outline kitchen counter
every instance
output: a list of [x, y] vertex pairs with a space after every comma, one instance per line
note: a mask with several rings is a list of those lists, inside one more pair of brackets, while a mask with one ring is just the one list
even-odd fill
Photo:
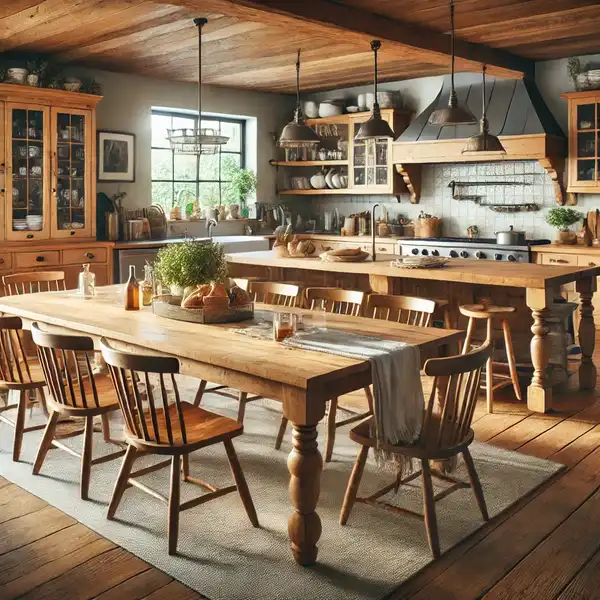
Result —
[[547, 244], [530, 247], [533, 253], [556, 253], [563, 254], [586, 255], [592, 255], [596, 254], [600, 255], [600, 246], [586, 246], [577, 244], [573, 245], [563, 244], [553, 244]]
[[[313, 233], [305, 232], [297, 234], [300, 239], [307, 239], [323, 241], [329, 241], [353, 243], [363, 244], [366, 243], [370, 243], [372, 239], [370, 235], [358, 236], [343, 236], [331, 233]], [[415, 238], [393, 236], [383, 237], [375, 236], [376, 243], [395, 243], [400, 240], [411, 240]], [[264, 236], [270, 239], [275, 239], [275, 234], [268, 234]]]
[[[196, 241], [210, 241], [208, 237], [196, 238], [171, 238], [160, 240], [119, 241], [114, 243], [115, 250], [128, 249], [160, 248], [170, 244], [184, 242], [188, 239], [193, 239]], [[259, 239], [267, 239], [267, 236], [259, 235], [253, 236], [238, 235], [234, 236], [213, 236], [213, 240], [224, 244], [239, 243]]]

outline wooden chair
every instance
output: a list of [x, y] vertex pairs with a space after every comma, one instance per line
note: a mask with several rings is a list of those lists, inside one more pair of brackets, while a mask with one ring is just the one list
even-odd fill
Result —
[[[168, 544], [169, 554], [175, 554], [177, 549], [179, 513], [237, 490], [250, 520], [254, 527], [259, 526], [254, 505], [231, 439], [243, 434], [243, 425], [233, 420], [181, 401], [175, 376], [179, 371], [179, 362], [176, 358], [127, 354], [113, 349], [103, 338], [101, 344], [102, 354], [111, 374], [125, 421], [127, 449], [108, 510], [108, 519], [113, 518], [125, 491], [128, 487], [134, 486], [168, 504], [169, 525]], [[224, 443], [235, 484], [219, 489], [203, 480], [189, 476], [189, 453], [219, 443]], [[162, 468], [171, 465], [169, 499], [138, 481], [137, 477]], [[207, 489], [208, 493], [186, 502], [180, 503], [180, 486], [181, 472], [184, 480]], [[168, 455], [170, 459], [132, 473], [132, 466], [137, 457], [144, 454]], [[144, 381], [147, 398], [147, 409], [143, 404], [137, 376]], [[153, 389], [150, 379], [151, 373], [158, 381], [157, 390]], [[168, 384], [175, 402], [169, 404]]]
[[[30, 394], [35, 394], [46, 411], [45, 399], [43, 389], [46, 384], [42, 370], [36, 358], [27, 356], [23, 338], [23, 328], [21, 319], [17, 317], [0, 316], [0, 391], [7, 392], [8, 396], [6, 405], [0, 409], [0, 420], [6, 423], [15, 429], [13, 448], [13, 461], [19, 461], [22, 445], [23, 435], [28, 432], [43, 429], [44, 425], [25, 427], [26, 411], [30, 398]], [[5, 416], [4, 412], [13, 408], [18, 409], [15, 422]]]
[[[93, 445], [94, 417], [101, 417], [105, 442], [110, 440], [108, 413], [119, 410], [119, 404], [110, 379], [106, 376], [93, 374], [90, 358], [94, 356], [94, 347], [92, 338], [81, 336], [60, 335], [43, 332], [36, 323], [32, 323], [33, 340], [37, 345], [39, 358], [50, 394], [47, 400], [50, 410], [48, 421], [33, 467], [33, 474], [39, 474], [49, 450], [53, 448], [61, 449], [81, 460], [80, 494], [82, 499], [88, 499], [91, 470], [92, 466], [118, 458], [126, 454], [124, 449], [93, 459]], [[57, 435], [56, 429], [60, 416], [84, 419], [84, 428], [61, 435]], [[83, 434], [83, 446], [81, 454], [64, 445], [61, 439]]]
[[[350, 438], [361, 446], [359, 453], [348, 484], [340, 515], [340, 525], [346, 524], [355, 502], [360, 502], [373, 506], [380, 506], [397, 513], [414, 515], [423, 518], [421, 514], [385, 503], [378, 499], [421, 475], [424, 505], [424, 517], [430, 548], [435, 559], [441, 556], [435, 509], [435, 502], [460, 488], [471, 487], [484, 521], [489, 518], [481, 484], [468, 448], [475, 436], [471, 426], [483, 367], [492, 354], [491, 345], [487, 343], [479, 349], [468, 354], [444, 358], [429, 359], [424, 368], [426, 374], [434, 377], [434, 387], [425, 406], [423, 426], [419, 439], [410, 446], [383, 445], [382, 450], [421, 461], [421, 469], [401, 480], [399, 475], [394, 482], [367, 497], [362, 498], [357, 496], [369, 449], [377, 444], [371, 432], [371, 420], [364, 421], [350, 431]], [[429, 461], [445, 460], [462, 453], [468, 473], [470, 483], [460, 481], [448, 475], [432, 470]], [[432, 475], [452, 484], [434, 496], [433, 490]], [[445, 391], [443, 406], [435, 410], [436, 389], [439, 382]]]
[[66, 289], [64, 272], [60, 271], [41, 271], [37, 272], [30, 272], [3, 276], [3, 284], [9, 296], [46, 291], [63, 291]]
[[493, 413], [493, 407], [494, 391], [508, 385], [512, 385], [516, 396], [519, 401], [523, 400], [521, 392], [512, 342], [512, 338], [507, 316], [515, 311], [515, 307], [505, 306], [499, 306], [486, 303], [485, 304], [465, 305], [459, 306], [460, 313], [469, 318], [468, 325], [462, 352], [466, 353], [471, 350], [476, 321], [481, 320], [486, 322], [486, 341], [493, 345], [493, 326], [497, 319], [501, 321], [510, 375], [494, 372], [494, 367], [500, 364], [493, 361], [493, 355], [489, 360], [486, 366], [485, 383], [487, 409], [488, 413]]
[[[250, 281], [248, 290], [254, 300], [260, 302], [273, 305], [290, 307], [295, 306], [300, 294], [300, 288], [295, 285], [267, 282]], [[229, 386], [219, 385], [206, 389], [207, 381], [202, 380], [195, 398], [194, 405], [198, 407], [205, 392], [215, 393], [228, 398], [238, 399], [239, 405], [237, 419], [239, 423], [243, 423], [247, 403], [263, 398], [260, 396], [248, 396], [247, 392], [240, 391], [235, 395], [223, 390]]]
[[371, 294], [368, 299], [367, 311], [367, 315], [373, 318], [386, 320], [421, 327], [429, 327], [436, 307], [436, 302], [428, 299], [406, 296], [399, 296], [380, 294]]
[[[359, 291], [345, 290], [337, 288], [306, 288], [306, 299], [310, 310], [322, 310], [326, 312], [354, 316], [360, 316], [365, 296], [364, 292]], [[331, 461], [337, 428], [363, 419], [372, 414], [372, 406], [373, 400], [370, 387], [364, 388], [369, 408], [367, 412], [355, 415], [340, 421], [336, 421], [338, 402], [338, 398], [330, 399], [327, 423], [327, 436], [325, 456], [326, 463]], [[279, 431], [276, 440], [275, 448], [280, 449], [289, 419], [282, 415]]]

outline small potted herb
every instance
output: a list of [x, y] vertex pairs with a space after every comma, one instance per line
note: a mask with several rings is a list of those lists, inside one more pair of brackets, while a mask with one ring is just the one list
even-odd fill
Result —
[[255, 173], [251, 170], [237, 167], [233, 167], [227, 175], [230, 180], [227, 185], [226, 190], [226, 195], [231, 199], [232, 204], [239, 202], [241, 209], [241, 214], [242, 218], [247, 218], [249, 214], [247, 203], [248, 197], [255, 192], [257, 183], [257, 178]]
[[568, 229], [573, 225], [578, 222], [583, 218], [583, 214], [573, 209], [569, 208], [558, 207], [550, 210], [546, 218], [546, 222], [557, 230], [557, 235], [555, 241], [558, 244], [575, 244], [577, 241], [576, 233]]

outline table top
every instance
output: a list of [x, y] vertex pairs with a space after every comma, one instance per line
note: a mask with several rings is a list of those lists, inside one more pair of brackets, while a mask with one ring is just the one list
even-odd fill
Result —
[[[109, 339], [190, 360], [292, 386], [305, 390], [312, 386], [322, 386], [358, 372], [370, 371], [370, 364], [365, 361], [316, 352], [288, 348], [270, 340], [256, 339], [234, 332], [244, 324], [205, 325], [183, 322], [157, 317], [148, 307], [138, 311], [124, 311], [122, 298], [123, 286], [97, 287], [97, 298], [84, 300], [73, 292], [48, 292], [0, 298], [0, 312], [18, 316], [29, 322], [35, 321], [97, 338], [104, 336]], [[464, 332], [434, 328], [422, 328], [366, 318], [327, 314], [327, 327], [411, 343], [431, 355], [441, 346], [455, 342], [462, 337]], [[308, 324], [316, 314], [304, 309], [284, 309], [288, 311], [303, 313]], [[277, 310], [277, 307], [257, 304], [256, 310]]]
[[281, 268], [313, 270], [351, 274], [361, 274], [392, 277], [443, 281], [537, 289], [546, 289], [572, 282], [588, 277], [600, 275], [600, 267], [556, 266], [525, 263], [503, 262], [480, 260], [450, 259], [445, 267], [432, 269], [406, 269], [394, 267], [389, 264], [397, 257], [390, 255], [378, 255], [375, 262], [369, 260], [362, 262], [325, 262], [317, 258], [278, 258], [270, 251], [256, 251], [226, 255], [229, 263]]

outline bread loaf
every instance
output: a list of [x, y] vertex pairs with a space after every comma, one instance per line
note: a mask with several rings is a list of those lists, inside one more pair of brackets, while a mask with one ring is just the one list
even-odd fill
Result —
[[210, 293], [212, 285], [208, 284], [200, 286], [183, 300], [182, 305], [183, 308], [198, 309], [203, 307], [204, 303], [204, 298]]
[[357, 248], [350, 248], [334, 250], [328, 253], [331, 255], [334, 256], [356, 256], [360, 255], [362, 251], [358, 246]]

